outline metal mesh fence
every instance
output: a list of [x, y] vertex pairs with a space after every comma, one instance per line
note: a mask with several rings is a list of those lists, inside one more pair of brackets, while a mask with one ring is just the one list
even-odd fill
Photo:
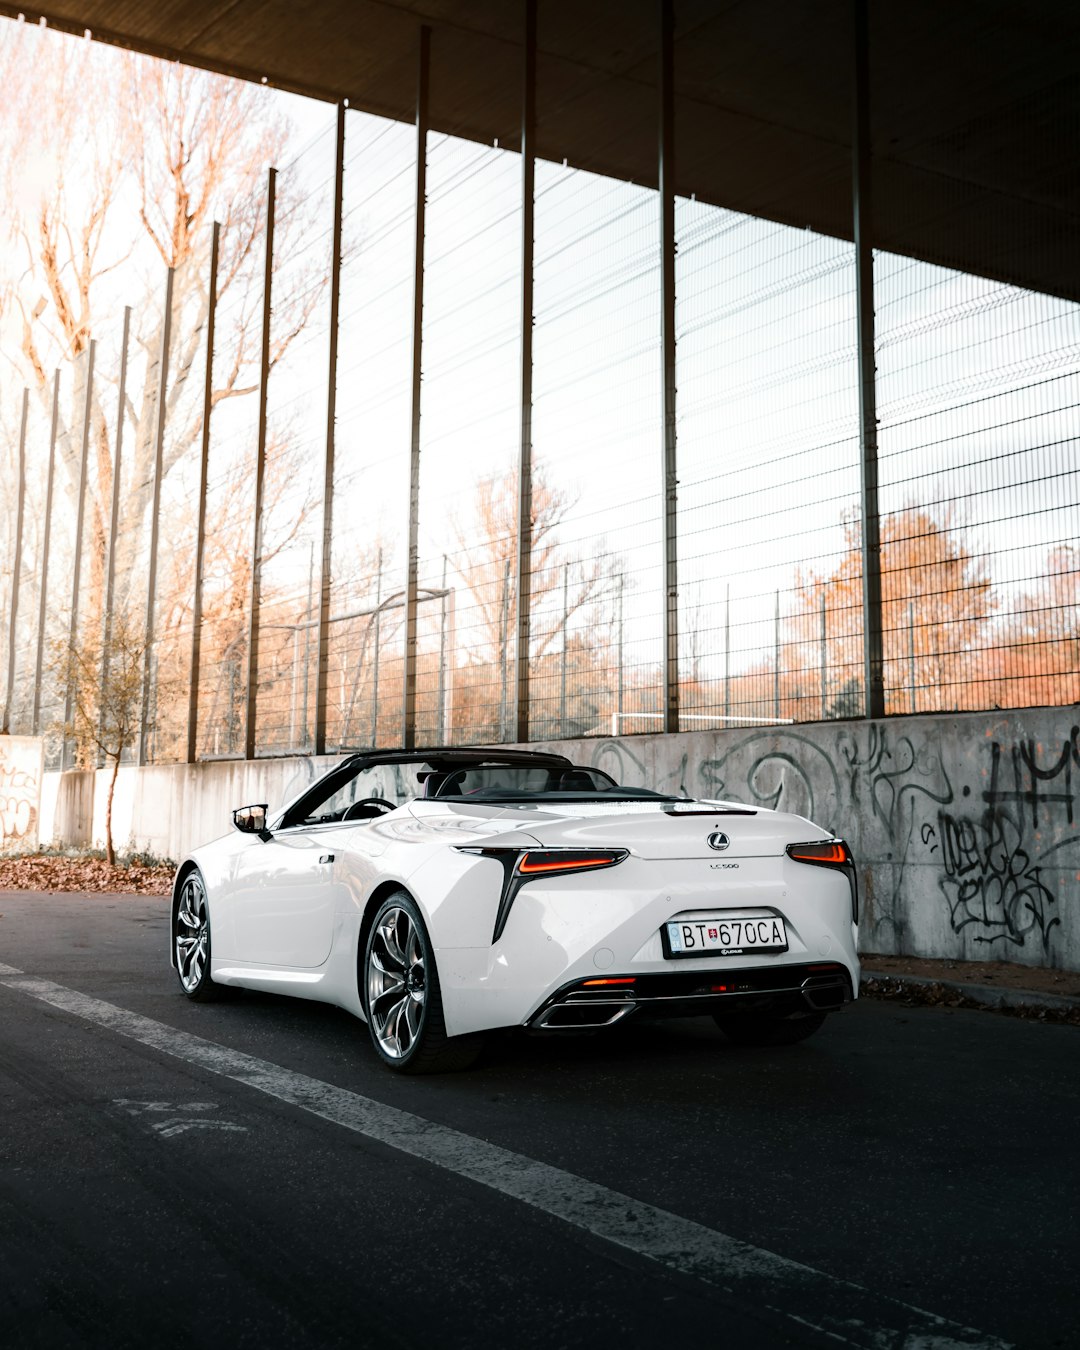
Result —
[[334, 498], [337, 503], [332, 545], [331, 598], [327, 666], [327, 744], [334, 747], [395, 742], [400, 737], [403, 663], [401, 605], [405, 565], [403, 535], [408, 515], [408, 454], [411, 408], [415, 129], [386, 120], [351, 112], [346, 120], [343, 249]]
[[1078, 539], [1080, 535], [1080, 490], [1075, 415], [1080, 399], [1080, 307], [1069, 301], [888, 254], [877, 255], [883, 538], [882, 575], [888, 710], [931, 711], [1076, 701], [1080, 696], [1077, 668]]
[[[292, 753], [334, 748], [402, 742], [414, 373], [419, 377], [415, 742], [512, 741], [517, 731], [518, 464], [522, 449], [522, 163], [519, 143], [479, 139], [517, 99], [520, 72], [506, 64], [427, 134], [422, 328], [414, 335], [417, 128], [351, 110], [346, 115], [330, 576], [324, 663], [319, 645], [337, 140], [330, 124], [277, 172], [268, 349], [262, 350], [267, 184], [222, 204], [214, 344], [210, 354], [210, 220], [174, 270], [164, 393], [165, 273], [157, 265], [123, 335], [119, 315], [80, 350], [30, 387], [22, 551], [16, 558], [14, 493], [4, 497], [2, 595], [18, 602], [9, 729], [46, 734], [49, 767], [99, 760], [101, 749], [71, 734], [71, 639], [103, 665], [111, 622], [154, 628], [128, 759], [184, 761], [194, 703], [197, 758]], [[932, 61], [920, 92], [924, 166], [902, 172], [891, 149], [912, 110], [897, 89], [880, 86], [873, 148], [880, 168], [873, 292], [885, 712], [909, 713], [1080, 701], [1080, 501], [1075, 410], [1080, 406], [1080, 307], [1066, 285], [1036, 287], [1029, 276], [1061, 247], [1032, 226], [1021, 258], [1012, 214], [976, 184], [935, 179], [934, 109], [950, 98], [946, 65]], [[754, 175], [772, 131], [723, 140], [731, 176], [755, 202], [719, 205], [694, 194], [694, 178], [710, 167], [688, 155], [674, 204], [679, 712], [683, 729], [863, 716], [866, 706], [855, 246], [850, 240], [850, 180], [827, 136], [807, 133], [802, 157]], [[596, 163], [626, 164], [656, 133], [655, 91], [638, 96], [658, 57], [652, 24], [632, 5], [623, 19], [621, 68], [576, 87], [539, 47], [531, 375], [532, 510], [527, 719], [532, 740], [656, 731], [664, 724], [663, 392], [661, 218], [657, 184], [595, 172]], [[1014, 106], [1022, 133], [1058, 145], [1073, 113], [1067, 85]], [[9, 482], [16, 477], [22, 383], [0, 380], [0, 454]], [[679, 119], [718, 74], [698, 69], [686, 44], [674, 69]], [[200, 464], [211, 356], [205, 544], [196, 631]], [[813, 230], [784, 214], [785, 193], [810, 181], [821, 202]], [[435, 33], [432, 78], [471, 38]], [[620, 119], [599, 115], [614, 84], [627, 92]], [[260, 445], [265, 467], [258, 555], [254, 531]], [[805, 79], [845, 82], [840, 59]], [[886, 40], [897, 15], [883, 8], [876, 40]], [[976, 141], [987, 110], [972, 112], [968, 132]], [[572, 129], [574, 164], [559, 158]]]
[[520, 288], [520, 164], [516, 154], [446, 136], [431, 136], [429, 145], [421, 433], [419, 582], [424, 599], [418, 606], [417, 730], [420, 744], [452, 737], [465, 743], [512, 739], [516, 597], [517, 470], [520, 418], [518, 297]]

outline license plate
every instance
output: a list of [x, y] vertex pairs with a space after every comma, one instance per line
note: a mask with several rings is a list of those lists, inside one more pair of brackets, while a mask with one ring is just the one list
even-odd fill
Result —
[[666, 956], [671, 958], [787, 951], [788, 943], [784, 921], [780, 917], [771, 916], [740, 919], [691, 919], [669, 922], [664, 925]]

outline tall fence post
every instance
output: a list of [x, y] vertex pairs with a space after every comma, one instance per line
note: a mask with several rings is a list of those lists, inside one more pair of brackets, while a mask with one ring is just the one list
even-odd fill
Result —
[[270, 370], [270, 348], [273, 258], [276, 194], [276, 168], [268, 171], [265, 238], [264, 279], [260, 368], [258, 431], [256, 462], [251, 584], [245, 701], [245, 759], [255, 759], [260, 625], [261, 581], [261, 559], [263, 543], [263, 518], [265, 483], [268, 385]]
[[616, 696], [617, 726], [621, 730], [623, 721], [625, 697], [624, 622], [624, 605], [625, 573], [620, 571], [619, 580], [617, 615], [618, 649], [617, 687]]
[[58, 424], [60, 371], [58, 367], [54, 373], [50, 428], [46, 497], [44, 517], [38, 623], [32, 722], [32, 735], [37, 736], [40, 730], [41, 696], [43, 673], [44, 648], [46, 633], [47, 600], [50, 553], [52, 507], [55, 473], [55, 454]]
[[412, 352], [411, 437], [406, 576], [404, 596], [404, 665], [402, 723], [402, 745], [408, 749], [415, 745], [416, 717], [417, 643], [418, 533], [419, 500], [422, 345], [427, 147], [430, 51], [431, 29], [425, 25], [420, 30], [416, 116], [417, 145], [416, 154], [413, 333]]
[[345, 105], [342, 101], [337, 108], [334, 210], [332, 240], [326, 439], [325, 443], [320, 596], [318, 625], [314, 753], [320, 756], [326, 754], [329, 664], [330, 615], [332, 590], [333, 495], [336, 445], [336, 397], [339, 329], [345, 142]]
[[520, 374], [521, 406], [518, 488], [517, 574], [515, 734], [517, 742], [527, 742], [529, 738], [532, 530], [532, 443], [535, 205], [536, 58], [537, 22], [537, 0], [525, 0], [525, 19], [522, 124], [521, 135], [522, 189]]
[[561, 632], [562, 640], [562, 655], [560, 673], [560, 695], [559, 699], [560, 717], [560, 736], [566, 737], [567, 699], [568, 635], [569, 581], [570, 562], [565, 562], [563, 569], [563, 602]]
[[854, 0], [854, 43], [853, 228], [856, 274], [857, 341], [861, 458], [862, 598], [864, 657], [865, 714], [872, 719], [885, 716], [880, 533], [878, 490], [878, 432], [877, 428], [873, 248], [872, 165], [867, 0]]
[[108, 684], [110, 671], [115, 581], [116, 552], [119, 524], [123, 431], [125, 417], [126, 387], [130, 332], [131, 306], [126, 306], [124, 312], [118, 390], [117, 421], [110, 507], [104, 602], [102, 618], [102, 647], [99, 727], [104, 734]]
[[730, 676], [730, 583], [726, 583], [725, 603], [724, 642], [724, 722], [729, 722], [731, 717]]
[[213, 372], [220, 237], [220, 224], [215, 220], [212, 232], [208, 302], [203, 404], [197, 513], [197, 527], [192, 622], [192, 639], [189, 678], [186, 761], [190, 764], [196, 763], [201, 653], [201, 635], [210, 439], [210, 426], [213, 403]]
[[448, 739], [448, 724], [446, 714], [446, 694], [447, 682], [446, 678], [447, 648], [448, 557], [444, 552], [442, 572], [442, 591], [440, 611], [440, 655], [437, 682], [437, 719], [436, 740], [438, 744], [446, 744]]
[[774, 714], [775, 719], [780, 719], [780, 593], [778, 588], [775, 593], [774, 626]]
[[169, 355], [170, 349], [174, 269], [168, 268], [160, 354], [154, 447], [154, 461], [150, 543], [145, 626], [145, 642], [138, 756], [138, 763], [141, 767], [147, 763], [150, 698], [155, 630], [156, 581], [160, 525], [160, 506]]
[[17, 633], [17, 621], [22, 562], [22, 543], [25, 497], [26, 436], [29, 399], [29, 390], [24, 388], [22, 397], [18, 446], [18, 475], [16, 523], [12, 561], [12, 578], [9, 619], [7, 674], [5, 698], [0, 734], [9, 734], [11, 706], [15, 677], [15, 660]]
[[78, 640], [78, 626], [83, 536], [85, 516], [86, 482], [88, 471], [89, 446], [92, 411], [96, 341], [90, 340], [87, 350], [84, 403], [80, 447], [80, 464], [76, 505], [76, 525], [72, 566], [72, 590], [71, 595], [64, 719], [64, 746], [61, 767], [67, 767], [69, 738], [67, 729], [73, 718], [75, 693], [73, 663], [75, 650]]
[[658, 170], [661, 247], [661, 328], [663, 371], [663, 482], [664, 494], [663, 527], [665, 614], [663, 668], [664, 699], [663, 730], [669, 734], [679, 730], [679, 644], [677, 515], [676, 358], [675, 321], [675, 238], [674, 215], [675, 166], [674, 108], [674, 0], [659, 0], [660, 51], [659, 88], [659, 141]]

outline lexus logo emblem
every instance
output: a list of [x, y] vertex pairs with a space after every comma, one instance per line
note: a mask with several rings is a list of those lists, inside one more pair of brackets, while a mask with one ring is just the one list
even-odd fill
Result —
[[725, 833], [717, 831], [710, 834], [707, 838], [708, 847], [718, 851], [723, 851], [729, 847], [730, 841], [728, 837]]

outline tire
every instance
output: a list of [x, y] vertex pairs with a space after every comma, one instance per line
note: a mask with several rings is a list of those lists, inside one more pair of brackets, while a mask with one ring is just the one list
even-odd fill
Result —
[[210, 976], [211, 947], [210, 917], [204, 881], [198, 869], [193, 869], [186, 874], [182, 884], [173, 920], [173, 956], [182, 991], [189, 1000], [201, 1002], [214, 1000], [222, 997], [222, 987], [214, 984]]
[[827, 1014], [822, 1012], [807, 1012], [778, 1018], [767, 1014], [734, 1014], [714, 1013], [714, 1021], [730, 1042], [738, 1046], [759, 1047], [790, 1045], [804, 1041], [819, 1030], [826, 1020]]
[[453, 1037], [447, 1035], [434, 953], [419, 909], [406, 891], [398, 891], [381, 903], [368, 934], [361, 973], [363, 1001], [372, 1044], [381, 1062], [397, 1073], [418, 1074], [459, 1071], [473, 1066], [487, 1040], [483, 1033]]

